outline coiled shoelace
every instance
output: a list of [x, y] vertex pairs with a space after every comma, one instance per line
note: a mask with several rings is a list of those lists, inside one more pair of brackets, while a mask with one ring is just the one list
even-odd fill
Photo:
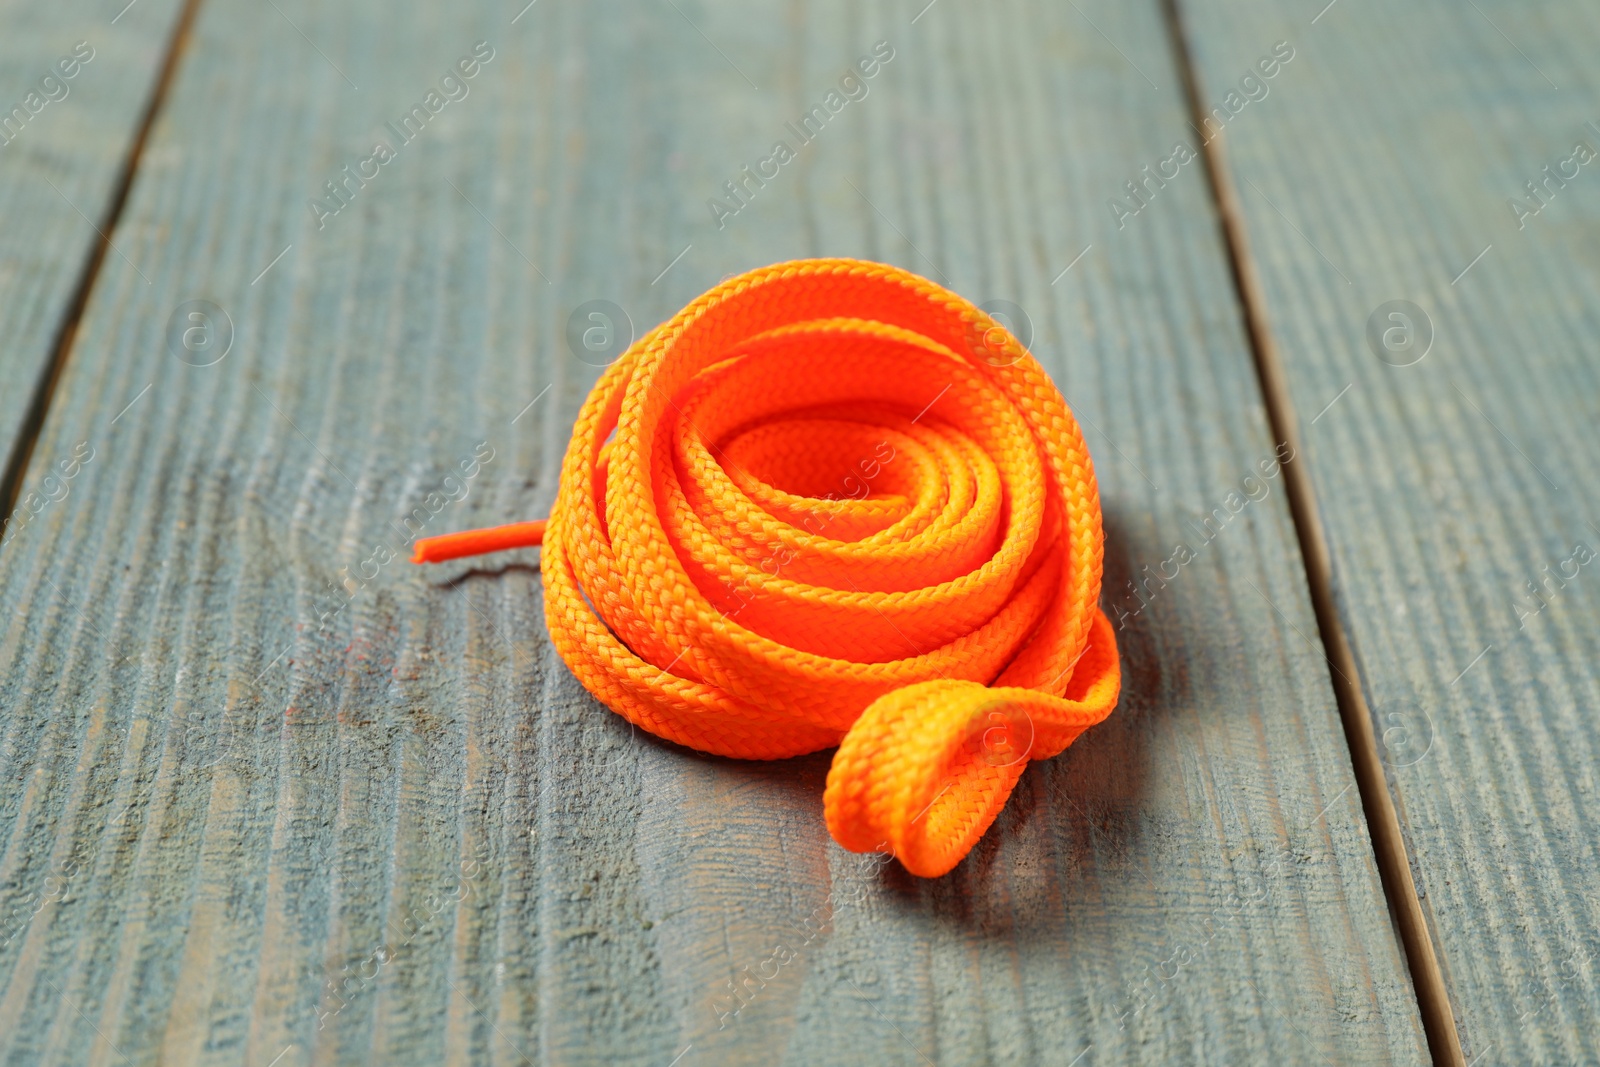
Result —
[[783, 262], [724, 281], [639, 340], [603, 373], [577, 416], [550, 519], [418, 541], [418, 563], [541, 543], [546, 625], [557, 651], [583, 685], [616, 713], [655, 735], [705, 752], [745, 759], [781, 759], [837, 746], [823, 800], [834, 840], [850, 851], [891, 851], [913, 875], [938, 876], [956, 866], [993, 822], [1029, 760], [1053, 757], [1114, 708], [1121, 678], [1112, 626], [1098, 607], [1103, 553], [1100, 504], [1091, 460], [1073, 414], [1037, 362], [1002, 325], [961, 297], [899, 268], [845, 258]]

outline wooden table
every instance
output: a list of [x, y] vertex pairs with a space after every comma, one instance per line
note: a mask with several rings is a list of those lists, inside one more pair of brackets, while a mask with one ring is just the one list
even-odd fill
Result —
[[[700, 0], [312, 4], [309, 0], [0, 1], [0, 452], [7, 523], [0, 555], [0, 1062], [7, 1064], [764, 1064], [1591, 1063], [1600, 1060], [1600, 828], [1594, 814], [1600, 682], [1600, 450], [1600, 78], [1593, 4], [1230, 0], [755, 4]], [[833, 845], [820, 816], [828, 753], [769, 766], [703, 757], [649, 739], [588, 697], [553, 652], [543, 628], [536, 551], [422, 571], [390, 555], [410, 536], [545, 514], [571, 420], [602, 362], [568, 338], [590, 302], [637, 335], [731, 272], [814, 254], [893, 261], [1011, 313], [1078, 412], [1097, 458], [1107, 520], [1106, 608], [1118, 621], [1126, 684], [1119, 711], [1056, 760], [1032, 764], [995, 828], [955, 873], [926, 882]], [[745, 178], [781, 139], [796, 151], [772, 178]]]

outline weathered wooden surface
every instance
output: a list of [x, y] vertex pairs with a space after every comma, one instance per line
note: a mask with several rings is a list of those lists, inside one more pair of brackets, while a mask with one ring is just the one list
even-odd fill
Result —
[[[1217, 104], [1271, 41], [1291, 40], [1298, 54], [1266, 99], [1243, 106], [1224, 136], [1300, 421], [1336, 571], [1336, 585], [1458, 1021], [1466, 1060], [1476, 1064], [1568, 1064], [1600, 1060], [1600, 835], [1592, 810], [1600, 668], [1600, 580], [1586, 560], [1599, 545], [1595, 429], [1600, 380], [1595, 325], [1600, 318], [1600, 163], [1568, 163], [1578, 142], [1600, 152], [1600, 80], [1591, 61], [1600, 33], [1592, 4], [1385, 4], [1346, 0], [1319, 13], [1320, 4], [1195, 0], [1185, 6], [1208, 104]], [[1415, 345], [1381, 306], [1397, 299], [1420, 306]], [[1524, 183], [1546, 181], [1545, 168], [1567, 170], [1533, 198]], [[1376, 350], [1367, 339], [1371, 319], [1382, 319]]]
[[[100, 229], [115, 195], [182, 6], [177, 0], [148, 0], [124, 12], [85, 0], [0, 0], [0, 185], [0, 375], [0, 508], [11, 509], [6, 475], [20, 440], [28, 441], [30, 415], [42, 376], [48, 378], [63, 327], [75, 304], [84, 272], [100, 243]], [[23, 517], [39, 506], [43, 496], [24, 503]]]
[[[1184, 136], [1184, 105], [1156, 4], [822, 6], [457, 4], [394, 15], [372, 6], [211, 0], [202, 9], [116, 240], [155, 282], [108, 258], [36, 453], [53, 461], [90, 442], [70, 498], [44, 511], [0, 557], [0, 694], [5, 716], [4, 900], [48, 899], [0, 949], [0, 1045], [11, 1062], [404, 1063], [924, 1063], [1416, 1062], [1425, 1053], [1414, 1000], [1381, 895], [1279, 480], [1257, 472], [1273, 451], [1199, 162], [1119, 230], [1104, 200]], [[831, 845], [820, 814], [827, 754], [769, 766], [704, 758], [639, 736], [576, 686], [544, 636], [535, 554], [424, 572], [405, 563], [401, 520], [436, 502], [426, 533], [544, 513], [571, 417], [597, 370], [568, 350], [567, 317], [587, 300], [614, 300], [642, 331], [730, 271], [824, 252], [887, 259], [1027, 310], [1036, 349], [1091, 428], [1108, 522], [1108, 607], [1128, 613], [1122, 707], [1059, 760], [1033, 766], [980, 850], [947, 879], [922, 883]], [[894, 56], [791, 162], [719, 230], [706, 204], [882, 40]], [[494, 52], [469, 85], [320, 227], [306, 201], [351, 166], [479, 40]], [[188, 300], [212, 300], [233, 324], [226, 358], [217, 332], [169, 353], [168, 317]], [[1168, 561], [1180, 540], [1195, 554], [1142, 608], [1125, 584]], [[750, 971], [770, 976], [749, 1005], [718, 1028], [729, 981]]]

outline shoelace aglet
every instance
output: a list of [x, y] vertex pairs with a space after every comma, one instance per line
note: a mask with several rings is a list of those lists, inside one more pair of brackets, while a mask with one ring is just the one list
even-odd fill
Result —
[[431, 563], [513, 549], [541, 545], [547, 522], [542, 519], [460, 532], [421, 539], [415, 542], [412, 563]]

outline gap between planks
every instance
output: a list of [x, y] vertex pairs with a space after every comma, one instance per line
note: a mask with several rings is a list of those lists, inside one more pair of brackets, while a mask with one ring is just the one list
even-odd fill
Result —
[[[1311, 485], [1286, 376], [1266, 312], [1265, 294], [1249, 245], [1244, 218], [1219, 134], [1202, 142], [1201, 148], [1270, 424], [1278, 443], [1290, 446], [1293, 458], [1283, 466], [1285, 484], [1317, 622], [1385, 895], [1401, 937], [1433, 1062], [1444, 1067], [1467, 1067], [1436, 945], [1416, 889], [1398, 812], [1382, 767], [1370, 708], [1356, 679], [1358, 669], [1334, 599], [1330, 553]], [[1201, 129], [1204, 107], [1178, 0], [1161, 0], [1171, 37], [1175, 62], [1193, 123]]]
[[108, 204], [100, 220], [93, 224], [98, 233], [52, 340], [47, 357], [34, 384], [32, 395], [0, 475], [0, 533], [2, 535], [17, 502], [34, 446], [40, 434], [56, 388], [73, 347], [78, 328], [111, 243], [111, 237], [125, 207], [150, 132], [163, 105], [202, 0], [185, 0], [167, 45], [166, 52], [147, 103], [132, 137]]

